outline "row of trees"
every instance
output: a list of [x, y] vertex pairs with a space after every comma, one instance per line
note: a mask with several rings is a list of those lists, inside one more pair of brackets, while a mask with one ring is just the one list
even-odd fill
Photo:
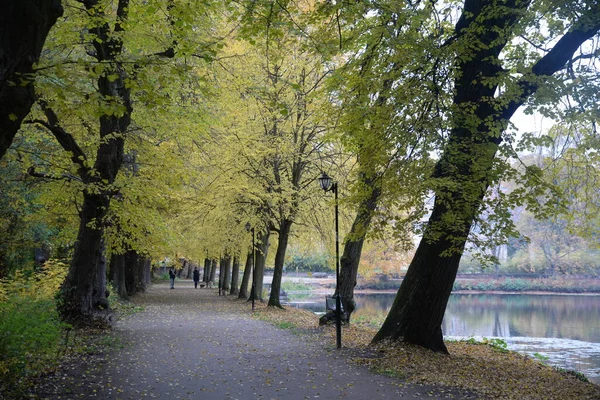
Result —
[[[510, 211], [523, 205], [537, 217], [568, 211], [570, 226], [588, 225], [581, 233], [593, 235], [594, 188], [581, 177], [595, 177], [597, 142], [593, 123], [597, 103], [595, 45], [600, 19], [596, 1], [559, 4], [551, 1], [492, 0], [456, 2], [396, 2], [267, 1], [203, 2], [200, 6], [177, 0], [152, 0], [140, 3], [128, 0], [64, 0], [42, 16], [36, 1], [10, 1], [0, 50], [0, 105], [2, 141], [13, 145], [0, 162], [10, 184], [1, 196], [12, 212], [2, 217], [13, 232], [25, 232], [32, 243], [44, 243], [53, 256], [62, 248], [72, 260], [61, 292], [60, 310], [65, 319], [85, 323], [100, 317], [106, 307], [107, 266], [122, 296], [141, 289], [149, 259], [175, 255], [191, 260], [218, 259], [240, 261], [251, 244], [248, 223], [256, 240], [256, 286], [258, 294], [271, 242], [276, 244], [270, 306], [280, 307], [279, 290], [289, 241], [308, 249], [332, 245], [332, 200], [320, 192], [315, 180], [323, 170], [335, 177], [340, 189], [343, 240], [340, 292], [350, 313], [354, 307], [353, 292], [365, 240], [390, 240], [398, 249], [411, 247], [415, 233], [422, 237], [389, 315], [374, 340], [400, 339], [445, 352], [440, 324], [467, 241], [482, 248], [518, 237]], [[509, 120], [520, 106], [559, 119], [564, 130], [545, 142], [515, 131]], [[522, 152], [543, 143], [551, 150], [540, 163], [516, 163]], [[25, 90], [28, 100], [14, 112], [12, 98], [14, 89]], [[14, 249], [3, 246], [6, 266]], [[19, 26], [46, 27], [18, 32]], [[511, 182], [510, 190], [499, 189], [501, 182]], [[577, 131], [577, 143], [567, 140]]]

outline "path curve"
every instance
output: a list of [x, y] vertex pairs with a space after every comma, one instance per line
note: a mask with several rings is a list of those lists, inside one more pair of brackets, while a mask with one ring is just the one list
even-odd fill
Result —
[[191, 282], [177, 281], [175, 290], [170, 290], [168, 284], [155, 284], [146, 292], [131, 300], [144, 310], [119, 320], [110, 336], [112, 347], [111, 352], [73, 369], [52, 385], [39, 398], [56, 399], [62, 398], [139, 399], [143, 398], [220, 400], [239, 399], [278, 399], [285, 400], [308, 399], [358, 399], [365, 400], [425, 397], [430, 398], [465, 398], [465, 393], [449, 392], [426, 387], [406, 384], [403, 380], [375, 374], [365, 368], [349, 363], [350, 353], [344, 350], [326, 349], [319, 343], [251, 317], [250, 307], [240, 307], [237, 301], [228, 296], [219, 297], [215, 289], [194, 289]]

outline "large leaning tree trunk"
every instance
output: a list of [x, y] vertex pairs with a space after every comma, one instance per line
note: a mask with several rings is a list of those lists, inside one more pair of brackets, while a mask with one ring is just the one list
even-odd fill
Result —
[[433, 174], [441, 184], [435, 191], [435, 203], [423, 236], [386, 320], [373, 340], [378, 341], [385, 339], [401, 340], [441, 352], [448, 352], [443, 340], [441, 325], [467, 238], [492, 178], [491, 168], [501, 141], [501, 136], [511, 116], [538, 88], [540, 83], [564, 67], [582, 43], [594, 36], [600, 27], [600, 14], [587, 15], [584, 22], [577, 24], [556, 42], [555, 46], [534, 64], [530, 74], [525, 74], [517, 84], [518, 91], [495, 98], [498, 79], [503, 72], [499, 54], [512, 37], [512, 31], [529, 2], [517, 0], [500, 1], [488, 0], [483, 1], [467, 0], [464, 5], [463, 13], [455, 28], [460, 49], [455, 66], [457, 70], [453, 102], [452, 127], [448, 142]]
[[[105, 318], [99, 312], [107, 309], [106, 288], [95, 286], [94, 276], [105, 274], [99, 261], [102, 255], [101, 245], [103, 232], [102, 224], [110, 205], [110, 201], [113, 191], [110, 187], [114, 182], [123, 163], [125, 134], [130, 124], [132, 108], [130, 94], [130, 90], [125, 83], [127, 75], [118, 58], [123, 48], [121, 37], [128, 10], [128, 0], [119, 1], [117, 12], [117, 21], [112, 32], [108, 22], [99, 20], [98, 1], [88, 0], [83, 3], [95, 23], [89, 31], [93, 38], [94, 56], [105, 68], [97, 82], [99, 93], [107, 103], [117, 102], [123, 110], [121, 115], [109, 114], [101, 115], [99, 131], [100, 143], [97, 150], [93, 167], [93, 175], [89, 170], [83, 180], [87, 186], [83, 194], [83, 202], [80, 214], [80, 224], [73, 257], [67, 277], [61, 286], [59, 308], [62, 318], [73, 323], [84, 324], [96, 323], [96, 317]], [[85, 167], [84, 160], [73, 160], [81, 166], [80, 171]], [[82, 151], [77, 147], [77, 153]]]
[[0, 14], [0, 160], [11, 144], [24, 119], [29, 112], [35, 100], [33, 72], [33, 64], [38, 61], [48, 33], [57, 20], [64, 13], [60, 0], [8, 0], [3, 2]]
[[268, 306], [282, 308], [280, 301], [281, 282], [282, 282], [283, 269], [290, 231], [292, 225], [292, 221], [287, 219], [283, 219], [279, 227], [278, 234], [278, 245], [275, 257], [274, 271], [273, 276], [270, 295], [269, 297]]

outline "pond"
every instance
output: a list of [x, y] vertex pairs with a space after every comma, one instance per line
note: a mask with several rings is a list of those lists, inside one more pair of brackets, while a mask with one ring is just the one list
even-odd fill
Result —
[[[451, 294], [442, 327], [446, 339], [485, 338], [496, 338], [504, 340], [510, 349], [532, 356], [537, 353], [539, 358], [547, 358], [546, 363], [562, 368], [582, 372], [592, 382], [600, 385], [600, 295], [544, 295], [522, 294]], [[356, 294], [357, 310], [352, 317], [357, 320], [366, 316], [384, 318], [391, 306], [396, 294], [388, 293]], [[324, 312], [324, 296], [312, 297], [290, 302], [293, 306], [319, 312]]]

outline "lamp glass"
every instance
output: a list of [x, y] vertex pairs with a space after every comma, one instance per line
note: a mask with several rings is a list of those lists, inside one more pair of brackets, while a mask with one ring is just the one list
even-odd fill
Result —
[[318, 178], [320, 186], [324, 191], [328, 191], [331, 187], [333, 182], [333, 179], [330, 177], [324, 172], [323, 172], [322, 176]]

